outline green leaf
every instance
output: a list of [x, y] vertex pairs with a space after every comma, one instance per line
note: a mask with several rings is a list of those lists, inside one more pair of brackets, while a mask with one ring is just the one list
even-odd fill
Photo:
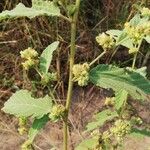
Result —
[[130, 134], [132, 137], [137, 138], [141, 138], [150, 137], [150, 131], [145, 129], [139, 129], [136, 128], [132, 129], [132, 130]]
[[108, 109], [106, 110], [102, 110], [104, 111], [97, 113], [99, 114], [96, 114], [94, 118], [96, 119], [96, 121], [88, 123], [86, 127], [87, 127], [87, 131], [90, 131], [95, 129], [101, 126], [107, 121], [111, 120], [116, 117], [118, 116], [117, 112], [112, 112], [112, 111]]
[[136, 26], [138, 25], [141, 20], [140, 14], [136, 14], [130, 21], [131, 25]]
[[146, 77], [147, 73], [147, 67], [143, 67], [136, 69], [135, 72], [139, 73], [141, 76]]
[[46, 115], [44, 116], [43, 117], [39, 119], [35, 119], [32, 125], [32, 126], [29, 131], [28, 137], [31, 142], [33, 142], [33, 141], [35, 137], [45, 125], [49, 120], [49, 117]]
[[123, 105], [127, 99], [128, 95], [128, 92], [124, 90], [120, 89], [122, 90], [120, 90], [116, 93], [115, 100], [115, 107], [118, 112]]
[[47, 47], [43, 52], [40, 57], [40, 71], [45, 74], [48, 73], [48, 70], [52, 60], [53, 53], [57, 48], [59, 44], [59, 42], [57, 41], [55, 42], [54, 42]]
[[132, 40], [131, 40], [125, 32], [122, 32], [122, 33], [118, 38], [116, 42], [116, 45], [121, 45], [126, 47], [129, 48], [129, 49], [134, 47], [133, 44]]
[[43, 14], [45, 14], [49, 16], [59, 16], [60, 15], [60, 11], [59, 7], [57, 7], [54, 3], [54, 2], [47, 1], [43, 0], [32, 0], [32, 8], [40, 11], [43, 11]]
[[124, 31], [118, 30], [108, 30], [106, 33], [114, 37], [119, 37], [122, 33]]
[[150, 44], [150, 36], [146, 36], [144, 39]]
[[119, 68], [111, 65], [105, 65], [101, 64], [103, 65], [99, 65], [91, 70], [89, 75], [90, 77], [90, 81], [94, 84], [100, 87], [105, 88], [110, 88], [114, 90], [114, 91], [118, 91], [121, 89], [122, 89], [128, 92], [130, 96], [131, 96], [136, 99], [146, 99], [148, 94], [150, 94], [150, 81], [146, 79], [138, 73], [137, 73], [133, 71], [127, 71], [127, 70], [123, 68]]
[[76, 150], [89, 150], [93, 149], [97, 146], [98, 142], [97, 138], [89, 138], [91, 139], [87, 139], [81, 142], [75, 149]]
[[[60, 11], [58, 7], [57, 7], [51, 2], [47, 2], [47, 5], [44, 6], [44, 3], [42, 6], [40, 2], [38, 6], [38, 3], [32, 4], [34, 5], [30, 8], [25, 6], [24, 4], [20, 3], [12, 10], [8, 11], [9, 10], [6, 10], [1, 13], [0, 14], [0, 21], [8, 18], [12, 19], [10, 18], [26, 17], [30, 18], [30, 19], [35, 17], [38, 16], [43, 16], [41, 15], [50, 16], [58, 16], [60, 15]], [[39, 0], [35, 0], [37, 1]]]
[[146, 78], [147, 72], [147, 67], [142, 67], [137, 69], [133, 69], [130, 67], [126, 67], [126, 70], [131, 71], [138, 73], [145, 78]]
[[52, 107], [52, 101], [51, 97], [47, 96], [43, 97], [45, 98], [40, 98], [36, 99], [32, 97], [31, 98], [31, 93], [26, 90], [21, 90], [19, 91], [18, 91], [10, 97], [10, 99], [5, 103], [3, 108], [2, 109], [4, 112], [15, 115], [18, 117], [27, 117], [31, 116], [40, 118], [41, 117], [46, 114], [50, 112], [50, 110]]

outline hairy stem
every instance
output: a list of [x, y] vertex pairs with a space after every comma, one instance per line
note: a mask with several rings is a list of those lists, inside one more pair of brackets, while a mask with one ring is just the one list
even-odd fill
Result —
[[138, 53], [141, 45], [142, 41], [140, 41], [137, 47], [137, 51], [134, 55], [133, 61], [132, 64], [132, 69], [136, 68], [135, 67], [135, 65]]
[[134, 55], [132, 66], [132, 70], [133, 69], [135, 68], [135, 64], [138, 52], [137, 51]]
[[103, 51], [100, 55], [95, 58], [89, 65], [90, 66], [91, 66], [102, 57], [103, 57], [103, 56], [106, 52], [107, 51]]
[[72, 69], [74, 64], [75, 51], [76, 47], [75, 45], [76, 35], [77, 25], [78, 15], [80, 4], [80, 0], [76, 0], [76, 10], [73, 16], [72, 15], [71, 30], [71, 44], [70, 53], [69, 60], [70, 64], [69, 75], [68, 92], [67, 93], [66, 108], [66, 115], [64, 119], [63, 129], [64, 133], [63, 132], [64, 136], [63, 142], [64, 150], [68, 150], [68, 122], [67, 124], [68, 120], [68, 115], [71, 103], [72, 95], [73, 83], [72, 79], [73, 79]]

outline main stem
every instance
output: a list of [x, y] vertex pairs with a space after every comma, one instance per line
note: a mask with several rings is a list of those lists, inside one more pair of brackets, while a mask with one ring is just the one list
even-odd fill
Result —
[[75, 52], [76, 46], [75, 47], [76, 35], [77, 25], [78, 15], [80, 4], [80, 0], [76, 0], [76, 10], [73, 16], [72, 15], [71, 30], [71, 43], [70, 54], [69, 59], [70, 63], [69, 76], [69, 80], [68, 89], [66, 103], [66, 116], [65, 116], [63, 125], [64, 137], [63, 142], [64, 150], [68, 150], [68, 116], [71, 103], [72, 97], [73, 81], [73, 75], [72, 70], [74, 63]]

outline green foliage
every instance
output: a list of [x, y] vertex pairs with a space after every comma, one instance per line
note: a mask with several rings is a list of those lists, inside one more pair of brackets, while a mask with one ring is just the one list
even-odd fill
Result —
[[46, 96], [43, 98], [36, 99], [32, 97], [31, 98], [31, 93], [26, 90], [22, 90], [18, 91], [14, 94], [10, 98], [5, 104], [2, 110], [7, 113], [15, 115], [18, 117], [28, 117], [30, 116], [40, 118], [44, 115], [50, 112], [50, 110], [52, 107], [52, 101], [51, 97], [47, 96]]
[[[34, 0], [33, 6], [31, 8], [23, 6], [25, 5], [21, 3], [19, 3], [13, 10], [7, 11], [9, 10], [6, 10], [1, 13], [0, 14], [0, 21], [8, 18], [12, 19], [10, 18], [26, 17], [30, 18], [30, 19], [35, 17], [38, 16], [43, 16], [41, 15], [48, 16], [58, 16], [60, 15], [60, 11], [59, 8], [54, 5], [53, 2], [46, 2], [45, 1], [46, 5], [44, 5], [44, 1], [38, 0], [36, 0], [35, 2]], [[39, 4], [38, 2], [39, 1]]]
[[144, 39], [150, 44], [150, 36], [146, 36]]
[[135, 70], [132, 71], [136, 71], [134, 72], [138, 73], [142, 76], [146, 78], [147, 72], [147, 67], [142, 67], [140, 68], [139, 68]]
[[39, 132], [45, 125], [49, 120], [49, 117], [46, 115], [43, 116], [43, 117], [39, 119], [35, 119], [32, 125], [32, 126], [29, 131], [28, 138], [32, 143], [35, 137]]
[[106, 33], [112, 36], [116, 39], [118, 37], [122, 34], [122, 31], [120, 30], [109, 30], [107, 31], [106, 32]]
[[127, 70], [123, 68], [119, 68], [114, 66], [108, 65], [98, 65], [90, 71], [90, 81], [96, 85], [97, 86], [104, 88], [111, 88], [115, 91], [120, 91], [118, 90], [122, 89], [126, 91], [133, 97], [136, 99], [146, 99], [148, 94], [150, 94], [150, 81], [146, 79], [138, 73], [131, 71], [127, 71]]
[[116, 93], [115, 98], [115, 108], [118, 112], [120, 110], [126, 101], [128, 96], [128, 92], [124, 90], [120, 90]]
[[98, 142], [97, 138], [89, 138], [91, 139], [87, 139], [81, 142], [75, 149], [76, 150], [89, 150], [93, 149], [97, 146]]
[[[134, 53], [137, 51], [132, 51], [136, 48], [138, 52], [139, 50], [139, 48], [144, 38], [149, 44], [150, 42], [149, 38], [150, 30], [150, 26], [149, 21], [150, 21], [148, 16], [141, 16], [140, 14], [136, 14], [130, 21], [125, 23], [125, 26], [123, 30], [110, 30], [106, 31], [106, 33], [112, 36], [116, 39], [116, 46], [117, 46], [121, 45], [126, 47], [129, 48], [129, 53]], [[130, 50], [131, 48], [132, 50]]]
[[145, 129], [141, 129], [133, 128], [130, 134], [131, 137], [138, 138], [150, 137], [150, 131]]
[[40, 69], [41, 73], [46, 74], [48, 73], [48, 70], [52, 60], [53, 53], [57, 48], [59, 44], [59, 42], [57, 41], [55, 42], [54, 42], [47, 47], [43, 52], [40, 57]]
[[127, 33], [124, 32], [123, 31], [121, 35], [120, 33], [120, 37], [119, 35], [116, 41], [116, 46], [117, 46], [121, 45], [126, 47], [130, 49], [134, 47], [133, 44], [132, 40], [128, 37]]
[[[87, 85], [90, 81], [97, 86], [108, 89], [114, 89], [116, 96], [106, 100], [107, 105], [105, 105], [106, 109], [98, 113], [94, 117], [95, 120], [87, 125], [87, 131], [98, 131], [96, 135], [83, 141], [77, 146], [76, 150], [103, 149], [110, 149], [110, 147], [116, 148], [124, 138], [125, 136], [129, 134], [137, 136], [150, 136], [150, 132], [145, 130], [139, 130], [134, 128], [134, 125], [140, 125], [143, 120], [136, 116], [132, 116], [132, 110], [126, 106], [130, 107], [128, 103], [128, 94], [135, 99], [146, 99], [148, 94], [150, 94], [150, 81], [146, 79], [146, 67], [135, 70], [135, 65], [136, 57], [140, 49], [143, 39], [150, 43], [150, 26], [149, 22], [150, 11], [148, 8], [144, 8], [141, 12], [136, 14], [129, 22], [125, 23], [125, 26], [123, 30], [110, 30], [105, 33], [99, 34], [95, 39], [104, 50], [105, 51], [90, 63], [86, 63], [74, 65], [76, 33], [76, 26], [78, 17], [78, 13], [80, 4], [80, 0], [76, 0], [75, 5], [71, 1], [57, 0], [53, 1], [37, 0], [32, 0], [32, 8], [26, 7], [20, 2], [13, 10], [7, 11], [7, 10], [0, 13], [0, 21], [5, 19], [23, 17], [33, 18], [37, 16], [59, 16], [67, 20], [71, 23], [71, 50], [69, 59], [70, 61], [70, 65], [69, 85], [66, 103], [66, 106], [57, 103], [53, 106], [52, 99], [48, 95], [42, 98], [36, 98], [31, 96], [31, 93], [26, 90], [21, 90], [12, 95], [8, 101], [5, 104], [2, 110], [7, 113], [12, 114], [18, 117], [33, 117], [34, 121], [29, 131], [28, 140], [22, 145], [22, 149], [32, 149], [32, 143], [35, 137], [49, 120], [54, 122], [60, 119], [64, 120], [64, 149], [67, 150], [68, 118], [71, 101], [73, 82], [78, 82], [78, 85], [82, 86]], [[33, 49], [29, 48], [21, 52], [21, 56], [24, 62], [22, 64], [27, 73], [31, 69], [35, 69], [36, 74], [38, 77], [36, 78], [33, 87], [42, 86], [44, 92], [45, 88], [50, 93], [54, 101], [53, 89], [52, 92], [50, 82], [56, 80], [56, 74], [48, 71], [51, 63], [54, 51], [58, 48], [59, 42], [57, 41], [47, 47], [43, 52], [39, 58], [37, 52]], [[109, 50], [113, 50], [120, 45], [124, 46], [129, 49], [129, 53], [135, 53], [132, 68], [120, 68], [110, 65], [99, 65], [94, 68], [89, 70], [92, 65], [105, 54], [109, 52]], [[107, 130], [102, 133], [100, 132], [99, 128], [104, 126], [109, 120], [109, 126]], [[21, 133], [26, 130], [24, 120], [20, 120], [19, 124], [21, 128]], [[60, 13], [59, 5], [63, 9], [63, 13], [68, 15], [62, 16]]]
[[111, 110], [107, 109], [103, 111], [98, 113], [99, 114], [96, 114], [94, 118], [96, 119], [96, 121], [88, 123], [86, 127], [87, 127], [87, 131], [90, 131], [101, 126], [107, 121], [109, 121], [113, 119], [118, 116], [117, 112], [114, 111], [113, 113]]
[[138, 25], [140, 23], [141, 19], [140, 14], [136, 14], [130, 21], [130, 23], [134, 26]]

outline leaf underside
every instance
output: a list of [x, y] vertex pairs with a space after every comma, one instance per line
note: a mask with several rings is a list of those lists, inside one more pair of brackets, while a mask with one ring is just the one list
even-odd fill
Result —
[[48, 16], [58, 16], [60, 15], [60, 11], [58, 7], [55, 6], [52, 2], [48, 2], [44, 7], [44, 4], [38, 3], [33, 3], [33, 6], [30, 8], [25, 6], [24, 4], [20, 3], [12, 10], [6, 10], [1, 13], [0, 14], [0, 21], [9, 18], [7, 19], [22, 17], [26, 17], [30, 18], [30, 19], [35, 17], [38, 16], [43, 16], [41, 15]]
[[10, 97], [10, 99], [5, 103], [3, 108], [1, 109], [6, 113], [7, 113], [15, 115], [18, 117], [28, 117], [30, 116], [40, 118], [44, 115], [50, 112], [50, 110], [52, 107], [52, 101], [51, 97], [47, 96], [46, 96], [43, 98], [36, 99], [32, 97], [31, 98], [31, 93], [26, 90], [22, 90], [18, 91]]
[[48, 70], [52, 60], [53, 53], [57, 48], [59, 44], [59, 42], [57, 41], [55, 42], [54, 42], [47, 47], [43, 52], [40, 57], [40, 71], [44, 74], [48, 73]]

